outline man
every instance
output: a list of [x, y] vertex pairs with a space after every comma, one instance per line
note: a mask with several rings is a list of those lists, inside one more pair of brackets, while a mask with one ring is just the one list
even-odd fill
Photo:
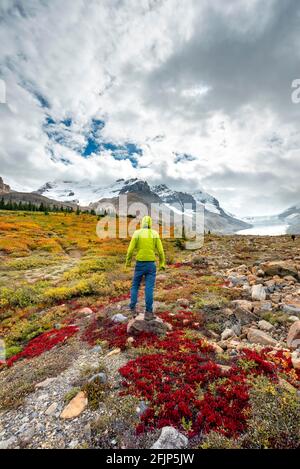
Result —
[[153, 298], [156, 275], [156, 266], [155, 261], [157, 252], [159, 256], [159, 269], [165, 269], [165, 257], [162, 243], [157, 232], [152, 229], [152, 220], [150, 216], [146, 216], [142, 218], [141, 229], [135, 231], [133, 235], [127, 252], [126, 261], [126, 267], [130, 266], [134, 250], [137, 250], [134, 275], [132, 283], [130, 309], [134, 317], [136, 316], [136, 306], [138, 297], [138, 293], [143, 277], [145, 277], [145, 320], [152, 320], [156, 318], [153, 312]]

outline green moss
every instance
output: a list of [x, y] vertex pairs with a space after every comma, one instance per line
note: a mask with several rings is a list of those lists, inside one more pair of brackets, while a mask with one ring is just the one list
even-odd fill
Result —
[[74, 387], [65, 394], [63, 399], [65, 403], [69, 403], [80, 391], [80, 388], [78, 387]]
[[88, 382], [82, 387], [82, 391], [84, 391], [88, 399], [88, 403], [89, 407], [93, 410], [97, 410], [99, 408], [99, 404], [104, 401], [107, 396], [109, 390], [109, 386], [105, 383], [102, 383], [97, 377], [96, 379], [90, 382]]

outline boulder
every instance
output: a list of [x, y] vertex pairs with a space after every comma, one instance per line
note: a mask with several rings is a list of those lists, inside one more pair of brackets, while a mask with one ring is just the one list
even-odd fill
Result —
[[235, 336], [236, 335], [234, 331], [230, 328], [226, 328], [222, 333], [221, 336], [221, 340], [224, 341], [230, 338]]
[[298, 349], [291, 354], [291, 358], [292, 364], [295, 369], [300, 370], [300, 352]]
[[299, 347], [300, 347], [300, 320], [296, 321], [291, 325], [291, 326], [288, 333], [287, 340], [287, 344], [290, 349], [295, 350]]
[[287, 261], [271, 261], [273, 262], [268, 262], [261, 264], [261, 268], [264, 272], [266, 275], [271, 276], [279, 275], [281, 277], [289, 276], [290, 275], [297, 278], [298, 276], [298, 272], [297, 267], [293, 262]]
[[254, 317], [256, 317], [254, 313], [253, 314], [254, 307], [253, 303], [251, 301], [243, 300], [235, 300], [231, 303], [234, 310], [234, 313], [238, 319], [240, 319], [241, 323], [244, 325], [248, 323], [253, 320]]
[[259, 284], [255, 284], [257, 285], [253, 285], [252, 288], [251, 292], [252, 300], [263, 301], [266, 299], [266, 291], [263, 285]]
[[224, 351], [217, 343], [210, 341], [209, 340], [209, 345], [213, 348], [215, 353], [218, 354], [223, 354], [224, 352]]
[[281, 305], [282, 311], [288, 314], [295, 315], [300, 315], [300, 303], [298, 302], [292, 302], [294, 303], [283, 304]]
[[187, 447], [188, 443], [188, 439], [176, 429], [170, 426], [167, 426], [162, 428], [161, 434], [157, 441], [152, 445], [151, 449], [183, 449]]
[[80, 391], [68, 404], [63, 410], [61, 414], [60, 413], [60, 418], [65, 419], [69, 419], [77, 417], [85, 410], [88, 404], [88, 400], [84, 392]]
[[260, 329], [267, 332], [268, 332], [275, 328], [274, 327], [272, 324], [267, 321], [263, 320], [262, 320], [258, 322], [259, 329]]
[[250, 343], [258, 344], [268, 346], [275, 346], [277, 343], [270, 335], [265, 332], [258, 329], [250, 328], [247, 335], [247, 338]]
[[128, 321], [128, 318], [122, 314], [120, 313], [118, 313], [114, 315], [111, 318], [112, 322], [117, 323], [123, 323]]
[[162, 335], [171, 330], [172, 326], [164, 321], [158, 317], [150, 321], [145, 320], [144, 314], [140, 314], [135, 318], [131, 319], [128, 323], [127, 328], [127, 333], [129, 334], [136, 335], [142, 332], [153, 333], [157, 335]]
[[[233, 313], [229, 315], [228, 319], [225, 323], [225, 328], [230, 330], [233, 331], [233, 335], [235, 335], [239, 336], [241, 332], [241, 322], [234, 313]], [[221, 340], [225, 340], [227, 339], [223, 339]]]
[[272, 302], [270, 301], [262, 301], [259, 306], [260, 311], [272, 311]]

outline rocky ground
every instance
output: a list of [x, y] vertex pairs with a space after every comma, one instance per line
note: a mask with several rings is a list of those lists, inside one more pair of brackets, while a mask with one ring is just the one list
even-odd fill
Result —
[[[66, 333], [65, 339], [50, 344], [48, 336], [41, 334], [31, 347], [11, 357], [0, 373], [1, 381], [0, 448], [126, 448], [239, 447], [297, 447], [299, 443], [299, 390], [300, 350], [300, 245], [286, 237], [225, 237], [209, 236], [200, 252], [178, 251], [176, 262], [170, 263], [166, 271], [158, 274], [155, 309], [158, 319], [152, 323], [145, 323], [142, 314], [132, 321], [127, 307], [128, 297], [112, 298], [104, 303], [93, 297], [75, 304], [66, 302], [59, 307], [65, 312], [55, 328]], [[268, 419], [261, 413], [268, 408]], [[34, 276], [27, 272], [28, 277], [34, 281]], [[272, 406], [276, 408], [273, 417]]]

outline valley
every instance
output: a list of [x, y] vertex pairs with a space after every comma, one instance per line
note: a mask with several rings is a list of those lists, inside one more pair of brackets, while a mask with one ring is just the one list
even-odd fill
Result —
[[[295, 345], [299, 337], [300, 295], [300, 240], [292, 241], [290, 236], [270, 236], [206, 235], [204, 245], [200, 251], [186, 251], [173, 239], [163, 240], [167, 262], [167, 271], [158, 273], [155, 297], [156, 315], [171, 328], [162, 336], [147, 331], [137, 335], [127, 332], [130, 315], [127, 307], [132, 271], [124, 268], [128, 239], [99, 239], [96, 235], [97, 216], [91, 214], [0, 211], [0, 336], [5, 346], [6, 358], [0, 370], [0, 448], [140, 448], [161, 447], [161, 428], [173, 427], [166, 436], [168, 444], [191, 448], [296, 448], [299, 444], [299, 353]], [[143, 293], [140, 299], [139, 313], [143, 311]]]

